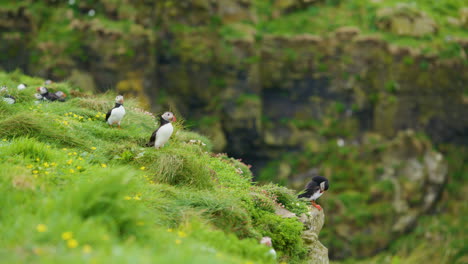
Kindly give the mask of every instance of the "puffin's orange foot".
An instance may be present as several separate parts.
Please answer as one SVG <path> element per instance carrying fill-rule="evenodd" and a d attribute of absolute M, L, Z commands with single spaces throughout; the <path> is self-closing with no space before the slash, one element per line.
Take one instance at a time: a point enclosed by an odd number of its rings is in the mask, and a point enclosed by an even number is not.
<path fill-rule="evenodd" d="M 318 209 L 318 210 L 322 210 L 321 206 L 315 203 L 315 201 L 311 201 L 311 205 Z"/>

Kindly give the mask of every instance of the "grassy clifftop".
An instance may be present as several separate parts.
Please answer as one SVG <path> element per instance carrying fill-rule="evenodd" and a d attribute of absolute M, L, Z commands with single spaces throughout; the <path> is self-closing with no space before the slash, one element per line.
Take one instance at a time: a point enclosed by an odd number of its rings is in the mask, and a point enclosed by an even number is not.
<path fill-rule="evenodd" d="M 114 94 L 97 95 L 85 94 L 63 82 L 49 86 L 52 91 L 61 90 L 72 96 L 66 102 L 36 103 L 33 95 L 36 87 L 42 84 L 44 80 L 15 73 L 0 73 L 0 84 L 9 86 L 9 92 L 17 98 L 17 103 L 10 106 L 0 101 L 0 189 L 2 193 L 0 200 L 0 260 L 5 263 L 53 263 L 57 262 L 132 263 L 275 263 L 268 253 L 268 248 L 257 243 L 262 236 L 271 236 L 282 261 L 301 262 L 306 256 L 301 237 L 303 225 L 294 219 L 284 219 L 274 213 L 275 206 L 282 205 L 296 213 L 306 212 L 307 206 L 297 200 L 289 190 L 272 185 L 257 186 L 251 182 L 251 173 L 248 166 L 237 160 L 210 152 L 211 143 L 204 137 L 184 129 L 180 122 L 175 125 L 176 129 L 170 143 L 160 150 L 142 147 L 156 126 L 154 116 L 138 107 L 131 99 L 125 101 L 127 113 L 122 124 L 123 129 L 110 128 L 103 120 L 107 109 L 112 107 Z M 30 85 L 26 90 L 18 91 L 15 86 L 21 82 Z"/>

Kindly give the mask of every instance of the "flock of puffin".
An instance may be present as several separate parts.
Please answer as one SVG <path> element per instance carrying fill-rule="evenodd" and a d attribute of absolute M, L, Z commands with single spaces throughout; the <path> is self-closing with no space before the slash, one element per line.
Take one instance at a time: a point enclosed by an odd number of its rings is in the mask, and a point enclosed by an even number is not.
<path fill-rule="evenodd" d="M 148 147 L 154 147 L 158 149 L 164 146 L 172 135 L 174 129 L 172 123 L 176 121 L 175 115 L 171 112 L 166 112 L 160 116 L 160 125 L 152 134 L 149 141 L 146 145 Z M 314 176 L 310 182 L 306 186 L 304 191 L 297 198 L 303 198 L 311 202 L 312 206 L 316 207 L 318 210 L 322 210 L 321 206 L 315 202 L 329 187 L 329 183 L 328 179 L 322 176 Z M 126 113 L 124 106 L 124 98 L 122 95 L 118 95 L 115 99 L 115 106 L 106 113 L 105 121 L 110 126 L 117 125 L 119 129 L 121 122 Z M 66 94 L 61 91 L 53 93 L 49 92 L 47 88 L 43 86 L 37 88 L 38 93 L 35 94 L 36 99 L 47 101 L 65 101 Z M 276 253 L 272 246 L 271 237 L 263 237 L 260 243 L 272 248 L 269 253 L 276 258 Z M 6 103 L 12 104 L 16 102 L 16 99 L 7 93 L 3 98 Z M 21 84 L 16 87 L 20 90 L 26 89 L 28 85 Z M 3 93 L 7 92 L 7 88 L 3 86 L 0 90 Z"/>
<path fill-rule="evenodd" d="M 164 146 L 172 135 L 174 129 L 172 123 L 176 121 L 175 115 L 171 112 L 166 112 L 160 116 L 160 125 L 152 134 L 149 141 L 145 146 L 154 147 L 158 149 Z M 115 100 L 115 104 L 114 108 L 110 109 L 106 115 L 105 121 L 111 126 L 116 124 L 119 128 L 122 120 L 126 113 L 123 105 L 124 101 L 124 97 L 122 95 L 118 95 Z M 61 91 L 58 91 L 54 93 L 49 91 L 45 86 L 41 86 L 36 89 L 37 93 L 34 95 L 38 102 L 43 101 L 57 101 L 64 102 L 66 97 L 65 93 Z M 8 89 L 5 85 L 0 88 L 0 94 L 3 94 L 3 101 L 8 104 L 16 104 L 16 98 L 8 93 Z M 27 88 L 26 84 L 21 83 L 17 87 L 18 90 L 23 90 Z M 47 80 L 44 85 L 50 85 L 53 81 Z"/>
<path fill-rule="evenodd" d="M 172 123 L 176 121 L 175 115 L 171 112 L 166 112 L 160 116 L 160 125 L 152 134 L 149 141 L 146 145 L 148 147 L 154 147 L 158 149 L 164 146 L 172 135 L 174 129 Z M 114 108 L 110 109 L 106 115 L 105 121 L 111 126 L 116 124 L 120 128 L 121 121 L 126 114 L 125 109 L 123 105 L 124 99 L 122 95 L 118 95 L 115 100 L 115 104 Z"/>

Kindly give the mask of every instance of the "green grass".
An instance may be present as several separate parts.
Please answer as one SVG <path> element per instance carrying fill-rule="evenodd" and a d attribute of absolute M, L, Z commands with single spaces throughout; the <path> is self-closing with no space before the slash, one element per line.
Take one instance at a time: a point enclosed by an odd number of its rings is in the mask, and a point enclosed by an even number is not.
<path fill-rule="evenodd" d="M 0 263 L 80 263 L 84 262 L 117 263 L 275 263 L 267 253 L 268 248 L 259 244 L 259 239 L 266 235 L 272 236 L 275 247 L 282 259 L 294 263 L 301 263 L 305 257 L 301 236 L 302 225 L 296 220 L 284 219 L 275 215 L 272 208 L 282 202 L 290 210 L 301 210 L 293 194 L 283 188 L 255 186 L 249 167 L 240 161 L 228 157 L 211 153 L 212 143 L 205 137 L 184 129 L 180 120 L 175 126 L 174 135 L 165 147 L 159 150 L 143 147 L 156 127 L 154 117 L 135 110 L 138 106 L 135 100 L 126 97 L 127 114 L 122 123 L 122 129 L 111 128 L 103 121 L 106 110 L 112 107 L 114 94 L 93 95 L 83 99 L 71 96 L 66 102 L 34 103 L 35 88 L 45 80 L 25 76 L 18 72 L 7 74 L 0 71 L 0 83 L 5 84 L 18 99 L 15 105 L 0 104 L 0 208 Z M 72 93 L 72 87 L 65 83 L 57 83 L 50 86 L 53 91 L 62 90 L 68 94 Z M 30 88 L 18 92 L 15 87 L 20 82 L 26 82 Z"/>
<path fill-rule="evenodd" d="M 272 15 L 276 9 L 270 2 L 258 0 L 255 4 L 259 17 L 259 21 L 255 26 L 259 34 L 273 34 L 291 36 L 299 34 L 304 34 L 325 35 L 341 27 L 348 26 L 354 26 L 358 28 L 365 34 L 379 35 L 385 40 L 391 43 L 401 46 L 418 47 L 424 52 L 435 52 L 445 57 L 456 57 L 460 56 L 460 47 L 458 44 L 448 41 L 447 38 L 459 37 L 464 38 L 468 37 L 468 32 L 461 26 L 454 26 L 447 21 L 448 17 L 460 18 L 459 12 L 466 4 L 461 0 L 433 1 L 418 0 L 416 1 L 400 1 L 396 0 L 386 1 L 353 0 L 349 1 L 326 1 L 323 3 L 313 4 L 306 8 L 301 9 L 273 18 Z M 394 7 L 402 3 L 406 3 L 412 5 L 414 9 L 425 12 L 435 21 L 438 26 L 438 30 L 437 34 L 423 38 L 405 37 L 382 31 L 377 27 L 376 20 L 376 13 L 379 8 L 390 7 Z"/>

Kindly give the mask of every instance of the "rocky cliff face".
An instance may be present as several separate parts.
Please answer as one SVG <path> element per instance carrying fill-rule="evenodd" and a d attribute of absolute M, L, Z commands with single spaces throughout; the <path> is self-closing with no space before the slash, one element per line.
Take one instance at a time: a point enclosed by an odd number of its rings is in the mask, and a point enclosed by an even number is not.
<path fill-rule="evenodd" d="M 18 67 L 28 73 L 55 79 L 67 79 L 77 87 L 102 91 L 115 88 L 122 93 L 137 96 L 155 111 L 162 111 L 170 107 L 195 124 L 196 128 L 212 138 L 217 151 L 224 151 L 252 163 L 255 173 L 301 188 L 311 168 L 318 168 L 334 182 L 333 193 L 328 201 L 324 196 L 325 205 L 337 213 L 329 217 L 334 230 L 325 227 L 324 238 L 332 257 L 341 258 L 351 255 L 368 256 L 386 247 L 391 239 L 411 228 L 419 215 L 428 212 L 437 200 L 447 176 L 443 158 L 433 150 L 432 143 L 455 143 L 467 145 L 468 118 L 466 114 L 468 73 L 466 54 L 468 47 L 466 39 L 451 38 L 441 45 L 453 45 L 456 56 L 451 58 L 419 48 L 390 44 L 387 38 L 366 33 L 358 27 L 340 27 L 325 34 L 269 34 L 260 31 L 261 6 L 254 0 L 217 1 L 201 0 L 123 2 L 120 6 L 109 0 L 94 4 L 80 1 L 72 6 L 50 0 L 39 3 L 25 1 L 0 7 L 0 66 L 9 71 Z M 376 10 L 376 28 L 392 34 L 425 38 L 438 34 L 441 28 L 440 21 L 431 20 L 427 14 L 406 6 Z M 272 18 L 287 16 L 323 1 L 279 1 L 274 1 L 275 11 L 267 15 Z M 460 27 L 466 27 L 466 10 L 461 8 L 459 17 L 452 21 Z M 352 244 L 346 239 L 351 236 L 358 237 Z M 421 139 L 419 133 L 428 135 L 429 139 Z M 411 135 L 400 131 L 413 130 Z"/>
<path fill-rule="evenodd" d="M 285 209 L 280 207 L 276 209 L 276 214 L 277 214 L 285 218 L 295 218 L 299 220 L 304 226 L 302 237 L 304 240 L 305 247 L 307 248 L 307 263 L 314 264 L 329 264 L 328 250 L 319 240 L 319 235 L 321 231 L 325 221 L 325 214 L 323 210 L 318 210 L 317 208 L 310 206 L 308 212 L 304 213 L 299 216 Z"/>

